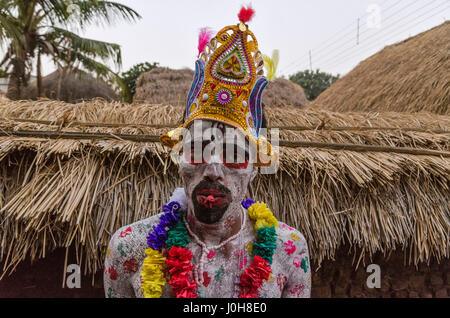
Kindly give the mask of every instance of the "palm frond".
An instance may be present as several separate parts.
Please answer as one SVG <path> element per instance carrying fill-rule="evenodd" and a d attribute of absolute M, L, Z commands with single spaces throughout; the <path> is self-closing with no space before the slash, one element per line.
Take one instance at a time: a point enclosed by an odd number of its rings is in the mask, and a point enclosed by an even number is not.
<path fill-rule="evenodd" d="M 7 8 L 4 8 L 4 3 L 3 6 L 0 6 L 0 43 L 4 43 L 5 41 L 10 40 L 20 42 L 22 41 L 22 34 L 18 28 L 19 22 L 15 17 L 8 12 Z"/>
<path fill-rule="evenodd" d="M 141 18 L 141 17 L 136 11 L 129 7 L 125 5 L 116 2 L 108 1 L 77 0 L 79 1 L 73 1 L 73 4 L 78 6 L 80 10 L 80 21 L 79 21 L 81 28 L 85 27 L 93 23 L 99 24 L 110 25 L 117 20 L 125 20 L 131 22 Z"/>
<path fill-rule="evenodd" d="M 105 42 L 81 37 L 73 32 L 57 27 L 52 26 L 48 28 L 51 30 L 45 36 L 60 43 L 66 42 L 70 42 L 70 48 L 71 50 L 93 58 L 99 58 L 106 62 L 113 61 L 116 66 L 120 68 L 122 60 L 120 45 L 113 43 Z"/>
<path fill-rule="evenodd" d="M 128 86 L 126 84 L 119 75 L 112 70 L 106 65 L 101 63 L 90 57 L 79 52 L 71 52 L 71 57 L 73 65 L 81 69 L 91 72 L 95 73 L 98 77 L 104 80 L 116 88 L 121 90 L 123 95 L 130 94 Z"/>
<path fill-rule="evenodd" d="M 56 0 L 37 0 L 37 2 L 40 6 L 44 12 L 44 16 L 49 20 L 53 22 L 57 22 L 62 24 L 66 23 L 69 16 L 67 9 L 68 5 L 71 2 L 66 1 Z"/>

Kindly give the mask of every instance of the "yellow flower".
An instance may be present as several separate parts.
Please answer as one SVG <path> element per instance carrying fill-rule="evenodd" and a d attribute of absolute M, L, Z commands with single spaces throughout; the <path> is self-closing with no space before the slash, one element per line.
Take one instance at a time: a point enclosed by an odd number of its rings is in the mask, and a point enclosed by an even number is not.
<path fill-rule="evenodd" d="M 150 249 L 146 249 L 145 253 L 148 255 L 144 260 L 143 269 L 140 273 L 141 273 L 142 283 L 142 287 L 141 287 L 144 297 L 149 298 L 158 298 L 161 296 L 163 288 L 166 283 L 163 272 L 163 268 L 165 259 L 160 251 Z"/>
<path fill-rule="evenodd" d="M 295 233 L 291 233 L 290 235 L 292 240 L 295 241 L 299 241 L 301 238 Z"/>
<path fill-rule="evenodd" d="M 107 259 L 109 257 L 110 253 L 110 248 L 107 248 L 106 255 Z"/>
<path fill-rule="evenodd" d="M 145 254 L 149 255 L 148 256 L 146 259 L 146 262 L 148 259 L 148 264 L 164 264 L 166 258 L 162 255 L 162 253 L 156 250 L 149 248 L 145 250 Z M 144 263 L 145 265 L 145 262 Z"/>
<path fill-rule="evenodd" d="M 248 253 L 251 255 L 253 251 L 253 242 L 249 241 L 250 242 L 245 243 L 245 247 Z"/>
<path fill-rule="evenodd" d="M 272 212 L 268 209 L 265 203 L 259 202 L 257 202 L 253 204 L 248 208 L 249 216 L 250 218 L 255 221 L 255 230 L 257 230 L 262 227 L 266 226 L 270 227 L 272 226 L 277 227 L 278 223 L 277 219 L 273 216 Z"/>
<path fill-rule="evenodd" d="M 272 273 L 270 273 L 268 279 L 266 280 L 268 283 L 272 283 L 274 280 Z"/>

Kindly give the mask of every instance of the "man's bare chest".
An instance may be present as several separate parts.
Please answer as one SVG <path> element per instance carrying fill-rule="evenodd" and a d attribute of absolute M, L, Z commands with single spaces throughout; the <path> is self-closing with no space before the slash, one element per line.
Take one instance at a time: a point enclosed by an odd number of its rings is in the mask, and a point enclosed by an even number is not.
<path fill-rule="evenodd" d="M 201 247 L 192 242 L 187 246 L 193 254 L 192 263 L 194 267 L 192 276 L 201 276 L 203 283 L 196 286 L 197 293 L 200 298 L 236 298 L 240 290 L 240 277 L 244 271 L 251 263 L 253 259 L 252 251 L 253 237 L 247 235 L 244 239 L 238 240 L 227 245 L 218 250 L 214 250 L 209 252 L 203 263 L 202 270 L 199 270 L 202 251 Z M 274 298 L 281 297 L 283 290 L 288 278 L 282 265 L 283 261 L 275 253 L 271 267 L 272 272 L 267 280 L 264 281 L 260 289 L 260 297 Z M 131 281 L 136 297 L 142 297 L 140 272 L 142 269 L 144 258 L 139 258 L 139 271 L 130 277 Z M 163 290 L 162 297 L 174 297 L 169 285 L 167 283 Z"/>

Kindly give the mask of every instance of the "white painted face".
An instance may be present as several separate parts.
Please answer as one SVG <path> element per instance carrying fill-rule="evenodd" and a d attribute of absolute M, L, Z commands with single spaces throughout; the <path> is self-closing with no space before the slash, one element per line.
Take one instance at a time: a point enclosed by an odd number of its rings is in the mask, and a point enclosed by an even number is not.
<path fill-rule="evenodd" d="M 201 223 L 212 224 L 221 221 L 230 209 L 238 207 L 246 194 L 248 186 L 256 174 L 256 169 L 248 159 L 248 141 L 233 127 L 222 123 L 206 120 L 196 120 L 189 130 L 189 136 L 183 139 L 183 153 L 180 157 L 180 173 L 188 200 L 189 208 L 194 211 L 195 216 Z"/>

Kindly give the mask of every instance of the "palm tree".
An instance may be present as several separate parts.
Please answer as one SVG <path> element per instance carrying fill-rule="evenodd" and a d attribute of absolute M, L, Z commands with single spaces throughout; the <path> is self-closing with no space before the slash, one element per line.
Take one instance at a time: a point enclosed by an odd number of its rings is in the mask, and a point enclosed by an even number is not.
<path fill-rule="evenodd" d="M 0 62 L 0 66 L 8 73 L 10 78 L 7 96 L 12 99 L 20 99 L 22 87 L 27 86 L 34 62 L 36 66 L 38 95 L 42 95 L 41 55 L 48 55 L 63 73 L 75 69 L 85 69 L 108 81 L 113 82 L 125 88 L 118 75 L 107 66 L 111 62 L 119 69 L 122 62 L 120 46 L 114 43 L 110 43 L 84 38 L 69 30 L 76 27 L 82 30 L 93 23 L 107 25 L 118 19 L 133 21 L 140 18 L 139 13 L 124 5 L 110 1 L 88 0 L 0 0 L 0 45 L 5 49 L 5 54 Z"/>

